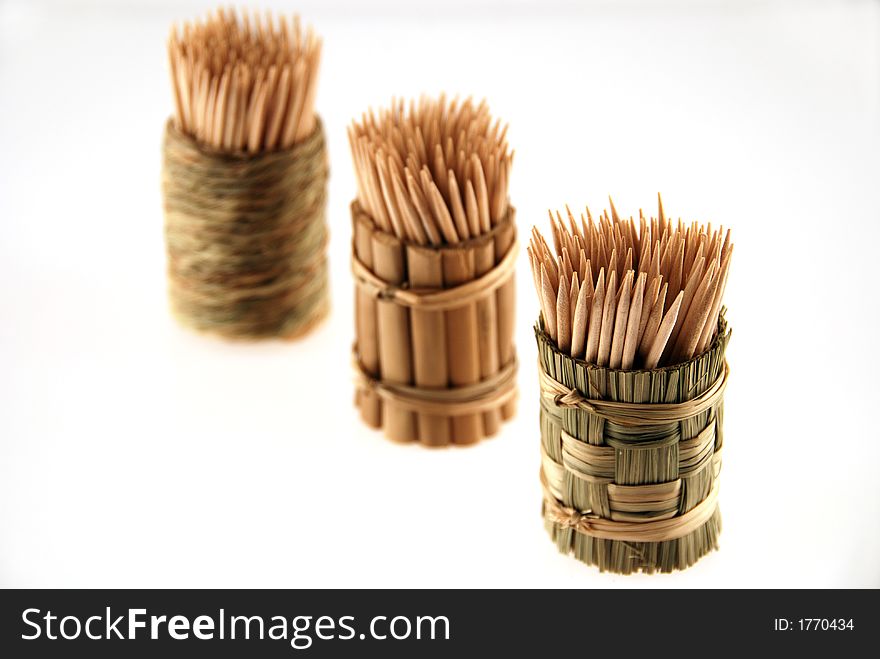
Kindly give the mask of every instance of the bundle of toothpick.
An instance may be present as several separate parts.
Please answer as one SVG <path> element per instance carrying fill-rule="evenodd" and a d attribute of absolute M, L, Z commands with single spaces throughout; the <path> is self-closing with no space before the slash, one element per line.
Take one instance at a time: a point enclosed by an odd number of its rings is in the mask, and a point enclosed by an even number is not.
<path fill-rule="evenodd" d="M 399 441 L 417 440 L 429 445 L 468 444 L 494 433 L 514 412 L 516 362 L 513 343 L 515 230 L 513 208 L 509 205 L 508 185 L 513 157 L 506 140 L 506 127 L 493 120 L 485 103 L 423 98 L 406 106 L 402 100 L 375 114 L 371 111 L 350 126 L 349 137 L 357 181 L 357 199 L 352 205 L 353 231 L 353 268 L 356 280 L 356 328 L 357 404 L 366 423 L 383 428 L 389 438 Z"/>
<path fill-rule="evenodd" d="M 204 20 L 173 29 L 168 44 L 175 112 L 166 127 L 163 172 L 170 295 L 173 309 L 182 322 L 195 328 L 238 338 L 295 337 L 304 333 L 324 316 L 328 308 L 327 291 L 325 199 L 328 170 L 323 131 L 314 106 L 322 41 L 309 28 L 304 31 L 297 16 L 292 19 L 221 9 Z"/>
<path fill-rule="evenodd" d="M 724 355 L 729 336 L 722 303 L 733 247 L 729 231 L 707 225 L 669 221 L 660 202 L 657 217 L 620 218 L 615 208 L 594 219 L 588 210 L 577 219 L 571 212 L 551 214 L 552 246 L 534 229 L 528 253 L 541 312 L 536 331 L 539 353 L 541 396 L 542 465 L 545 524 L 560 549 L 602 569 L 620 573 L 683 570 L 716 546 L 720 525 L 717 498 L 722 440 L 723 397 L 728 371 Z"/>

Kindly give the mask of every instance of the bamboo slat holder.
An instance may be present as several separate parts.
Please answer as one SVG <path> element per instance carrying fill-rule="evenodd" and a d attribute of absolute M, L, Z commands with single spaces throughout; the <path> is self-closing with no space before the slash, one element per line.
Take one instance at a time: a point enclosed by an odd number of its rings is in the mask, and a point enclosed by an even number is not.
<path fill-rule="evenodd" d="M 356 201 L 351 206 L 353 229 L 353 272 L 355 279 L 356 340 L 354 354 L 357 379 L 355 402 L 365 423 L 374 428 L 383 428 L 387 437 L 398 442 L 419 441 L 426 445 L 471 444 L 497 432 L 501 423 L 514 416 L 516 401 L 516 360 L 513 339 L 515 304 L 514 264 L 516 253 L 516 232 L 513 207 L 490 232 L 459 244 L 438 246 L 416 246 L 380 230 Z"/>
<path fill-rule="evenodd" d="M 257 153 L 215 151 L 184 134 L 168 120 L 164 142 L 163 185 L 170 299 L 173 312 L 184 325 L 230 338 L 273 338 L 293 339 L 303 335 L 324 318 L 329 308 L 326 253 L 327 231 L 325 216 L 328 165 L 323 129 L 319 119 L 311 136 L 289 148 Z"/>
<path fill-rule="evenodd" d="M 724 355 L 730 335 L 722 312 L 716 338 L 705 353 L 685 363 L 651 370 L 625 371 L 591 365 L 560 352 L 538 322 L 535 329 L 539 355 L 543 514 L 546 528 L 560 551 L 605 571 L 627 574 L 633 572 L 667 572 L 688 567 L 716 547 L 722 524 L 718 507 L 718 477 L 721 465 L 723 398 L 728 372 Z"/>

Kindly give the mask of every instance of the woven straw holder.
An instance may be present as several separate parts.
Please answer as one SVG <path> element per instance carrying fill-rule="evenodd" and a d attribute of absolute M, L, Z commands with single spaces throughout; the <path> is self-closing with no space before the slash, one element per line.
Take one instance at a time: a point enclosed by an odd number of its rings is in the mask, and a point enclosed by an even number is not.
<path fill-rule="evenodd" d="M 353 238 L 352 268 L 355 279 L 356 341 L 354 353 L 357 378 L 355 402 L 365 423 L 374 428 L 384 428 L 386 436 L 395 441 L 419 441 L 426 445 L 471 444 L 496 433 L 502 422 L 512 417 L 515 411 L 517 365 L 513 341 L 514 330 L 516 233 L 513 210 L 488 233 L 470 241 L 440 247 L 416 246 L 376 229 L 375 223 L 356 202 L 352 204 Z"/>
<path fill-rule="evenodd" d="M 535 328 L 538 346 L 541 407 L 543 514 L 546 528 L 560 551 L 605 571 L 627 574 L 633 572 L 667 572 L 688 567 L 717 546 L 721 523 L 718 507 L 718 476 L 721 464 L 723 397 L 728 371 L 724 355 L 730 334 L 722 314 L 716 339 L 708 351 L 687 363 L 648 371 L 623 371 L 589 365 L 559 352 L 539 325 Z"/>
<path fill-rule="evenodd" d="M 256 339 L 274 337 L 292 339 L 304 334 L 326 315 L 329 306 L 326 249 L 328 233 L 325 218 L 326 184 L 329 173 L 323 129 L 319 120 L 313 135 L 289 149 L 260 153 L 221 153 L 210 150 L 176 129 L 170 119 L 166 126 L 164 145 L 163 184 L 170 298 L 173 311 L 182 323 L 198 330 L 208 331 L 232 338 Z"/>

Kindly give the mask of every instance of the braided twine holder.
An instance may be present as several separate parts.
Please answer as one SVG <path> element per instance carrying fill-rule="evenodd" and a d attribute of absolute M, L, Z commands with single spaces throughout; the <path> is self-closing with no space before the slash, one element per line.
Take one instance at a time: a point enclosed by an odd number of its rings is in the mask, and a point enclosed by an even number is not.
<path fill-rule="evenodd" d="M 390 440 L 402 442 L 417 441 L 429 446 L 469 445 L 494 434 L 515 413 L 517 364 L 514 345 L 516 231 L 513 208 L 490 232 L 458 244 L 437 246 L 412 245 L 376 228 L 375 223 L 355 201 L 352 205 L 353 237 L 352 269 L 355 281 L 356 340 L 353 353 L 356 378 L 355 402 L 366 425 L 382 429 Z"/>
<path fill-rule="evenodd" d="M 625 574 L 636 572 L 667 572 L 688 567 L 716 547 L 722 524 L 718 507 L 718 477 L 721 464 L 723 396 L 728 374 L 724 355 L 730 336 L 722 311 L 717 337 L 708 351 L 686 363 L 647 371 L 622 371 L 591 365 L 560 353 L 538 323 L 535 329 L 539 352 L 541 447 L 542 457 L 543 515 L 546 527 L 558 549 L 602 570 Z"/>
<path fill-rule="evenodd" d="M 325 209 L 328 164 L 323 130 L 320 119 L 312 136 L 288 149 L 255 154 L 212 151 L 178 130 L 170 119 L 166 126 L 163 150 L 163 184 L 170 301 L 174 313 L 184 325 L 230 338 L 256 339 L 274 337 L 292 339 L 307 333 L 329 310 L 326 254 L 327 232 Z"/>

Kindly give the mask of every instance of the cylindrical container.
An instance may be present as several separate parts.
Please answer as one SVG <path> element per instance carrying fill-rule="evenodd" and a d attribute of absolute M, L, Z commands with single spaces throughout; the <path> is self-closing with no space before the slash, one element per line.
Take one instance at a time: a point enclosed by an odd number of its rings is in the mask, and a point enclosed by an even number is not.
<path fill-rule="evenodd" d="M 545 526 L 560 550 L 602 570 L 626 574 L 637 571 L 666 572 L 687 568 L 716 547 L 721 525 L 718 503 L 718 477 L 721 464 L 723 395 L 727 380 L 725 351 L 730 335 L 722 312 L 716 338 L 708 350 L 691 361 L 657 369 L 627 371 L 596 366 L 561 353 L 539 323 L 535 328 L 539 357 L 543 508 Z"/>
<path fill-rule="evenodd" d="M 162 182 L 170 300 L 173 313 L 186 326 L 230 338 L 253 339 L 272 338 L 293 339 L 305 333 L 326 315 L 329 306 L 326 253 L 327 227 L 325 219 L 328 161 L 323 128 L 314 108 L 322 41 L 309 26 L 304 30 L 298 17 L 220 9 L 200 21 L 173 28 L 167 44 L 175 112 L 167 123 L 164 136 Z"/>
<path fill-rule="evenodd" d="M 327 234 L 325 207 L 328 171 L 326 147 L 320 120 L 310 136 L 290 148 L 258 153 L 216 151 L 181 133 L 170 120 L 165 129 L 163 179 L 169 286 L 172 309 L 181 322 L 196 329 L 239 338 L 297 338 L 325 317 L 329 307 L 326 252 Z"/>
<path fill-rule="evenodd" d="M 352 267 L 355 278 L 356 340 L 354 352 L 357 375 L 356 403 L 366 424 L 383 429 L 390 440 L 419 441 L 427 445 L 469 444 L 496 433 L 502 423 L 515 413 L 517 365 L 513 340 L 515 293 L 514 268 L 516 253 L 516 231 L 513 206 L 488 233 L 451 245 L 415 245 L 377 228 L 377 224 L 355 201 L 352 205 L 353 237 Z"/>

